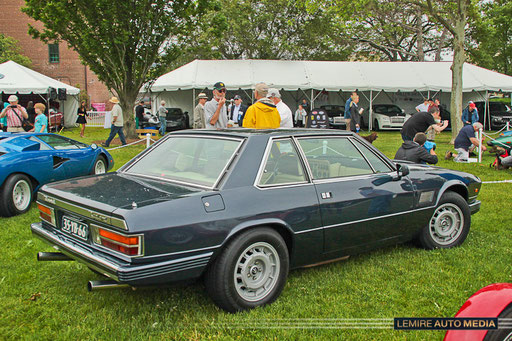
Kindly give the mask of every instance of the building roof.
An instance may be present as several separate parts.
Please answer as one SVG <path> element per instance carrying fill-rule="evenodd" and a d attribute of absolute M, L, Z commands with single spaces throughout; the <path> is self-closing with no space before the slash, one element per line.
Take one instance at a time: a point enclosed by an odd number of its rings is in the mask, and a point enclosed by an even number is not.
<path fill-rule="evenodd" d="M 156 92 L 212 88 L 214 83 L 221 81 L 225 83 L 228 90 L 251 89 L 257 82 L 264 82 L 273 87 L 290 91 L 301 89 L 311 89 L 333 91 L 366 91 L 370 90 L 394 92 L 399 91 L 408 92 L 415 91 L 440 91 L 451 92 L 452 74 L 450 69 L 452 62 L 350 62 L 328 61 L 291 61 L 269 60 L 195 60 L 158 78 L 151 87 L 151 92 Z M 480 91 L 495 91 L 512 92 L 512 77 L 479 67 L 471 64 L 465 63 L 463 67 L 463 92 Z"/>
<path fill-rule="evenodd" d="M 38 94 L 47 94 L 49 86 L 58 89 L 59 88 L 65 88 L 68 95 L 79 95 L 80 89 L 61 82 L 18 64 L 13 61 L 7 61 L 7 62 L 0 64 L 0 92 L 11 94 L 29 94 L 33 93 Z"/>

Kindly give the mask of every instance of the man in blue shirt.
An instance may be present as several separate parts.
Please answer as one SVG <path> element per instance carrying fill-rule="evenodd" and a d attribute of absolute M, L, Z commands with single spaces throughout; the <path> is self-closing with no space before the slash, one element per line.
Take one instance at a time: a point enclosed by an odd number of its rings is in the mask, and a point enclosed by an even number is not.
<path fill-rule="evenodd" d="M 479 121 L 479 116 L 478 111 L 474 102 L 470 101 L 468 107 L 465 108 L 462 113 L 462 117 L 461 118 L 464 125 L 465 126 L 471 125 Z"/>
<path fill-rule="evenodd" d="M 477 147 L 481 147 L 484 152 L 487 148 L 483 145 L 480 145 L 479 140 L 475 137 L 475 132 L 483 128 L 483 124 L 477 122 L 470 125 L 464 126 L 459 132 L 454 142 L 454 146 L 457 154 L 447 151 L 444 159 L 449 159 L 454 156 L 454 162 L 467 162 L 469 158 L 469 153 L 473 151 Z"/>
<path fill-rule="evenodd" d="M 352 130 L 350 129 L 351 117 L 350 108 L 353 100 L 356 95 L 357 97 L 357 92 L 353 91 L 348 99 L 345 104 L 344 113 L 345 122 L 346 126 L 346 130 L 348 131 Z"/>

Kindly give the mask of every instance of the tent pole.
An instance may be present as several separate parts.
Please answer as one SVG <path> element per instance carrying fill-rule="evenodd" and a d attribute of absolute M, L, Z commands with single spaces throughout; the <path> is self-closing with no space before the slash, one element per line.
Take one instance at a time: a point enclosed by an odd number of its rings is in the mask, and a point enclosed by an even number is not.
<path fill-rule="evenodd" d="M 489 98 L 488 94 L 488 90 L 486 90 L 485 102 L 484 115 L 484 130 L 485 128 L 485 120 L 487 117 L 488 121 L 488 129 L 491 130 L 491 123 L 489 109 L 489 103 L 488 98 Z"/>
<path fill-rule="evenodd" d="M 371 130 L 371 124 L 373 116 L 373 92 L 374 91 L 370 90 L 370 97 L 369 114 L 368 130 L 369 134 Z"/>
<path fill-rule="evenodd" d="M 311 99 L 310 106 L 310 110 L 311 112 L 314 106 L 314 89 L 311 89 Z"/>

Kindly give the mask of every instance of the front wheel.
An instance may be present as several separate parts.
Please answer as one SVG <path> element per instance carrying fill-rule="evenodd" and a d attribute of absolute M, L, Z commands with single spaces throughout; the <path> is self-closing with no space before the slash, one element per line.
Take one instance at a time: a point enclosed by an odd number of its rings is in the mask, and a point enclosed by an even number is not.
<path fill-rule="evenodd" d="M 380 131 L 380 128 L 378 120 L 375 120 L 374 125 L 374 130 L 376 131 Z"/>
<path fill-rule="evenodd" d="M 276 231 L 269 228 L 258 228 L 241 234 L 233 239 L 208 269 L 205 278 L 206 290 L 214 302 L 221 308 L 229 312 L 236 312 L 272 303 L 280 294 L 285 285 L 289 267 L 288 249 L 286 244 L 280 235 Z"/>
<path fill-rule="evenodd" d="M 95 162 L 93 168 L 91 172 L 91 174 L 95 175 L 99 174 L 103 174 L 107 172 L 107 167 L 105 159 L 103 156 L 98 156 L 98 157 Z"/>
<path fill-rule="evenodd" d="M 471 216 L 469 206 L 462 196 L 454 192 L 446 192 L 443 195 L 427 226 L 422 229 L 418 238 L 420 245 L 426 249 L 445 248 L 449 248 L 458 246 L 462 244 L 466 238 L 469 232 L 471 221 Z"/>
<path fill-rule="evenodd" d="M 26 175 L 20 174 L 13 174 L 5 181 L 1 195 L 2 201 L 0 204 L 0 215 L 7 217 L 22 214 L 29 210 L 32 199 L 32 183 Z"/>

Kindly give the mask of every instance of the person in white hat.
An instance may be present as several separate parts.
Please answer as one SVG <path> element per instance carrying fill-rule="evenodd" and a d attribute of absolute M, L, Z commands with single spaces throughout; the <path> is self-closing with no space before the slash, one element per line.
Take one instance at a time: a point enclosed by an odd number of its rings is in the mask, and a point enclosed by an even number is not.
<path fill-rule="evenodd" d="M 25 131 L 22 126 L 23 118 L 28 119 L 28 115 L 25 108 L 18 104 L 18 97 L 14 95 L 10 95 L 8 99 L 10 105 L 3 109 L 0 114 L 0 118 L 7 117 L 7 132 L 23 132 Z"/>
<path fill-rule="evenodd" d="M 280 125 L 281 128 L 293 128 L 293 121 L 292 112 L 290 108 L 281 100 L 281 95 L 277 88 L 270 88 L 267 97 L 275 104 L 281 118 Z"/>
<path fill-rule="evenodd" d="M 121 141 L 122 145 L 127 145 L 123 129 L 124 121 L 122 109 L 120 105 L 119 106 L 119 101 L 117 97 L 113 97 L 109 100 L 113 105 L 111 112 L 111 129 L 110 134 L 108 138 L 102 146 L 109 147 L 111 141 L 112 141 L 116 134 L 118 134 Z"/>
<path fill-rule="evenodd" d="M 205 128 L 204 107 L 204 106 L 208 99 L 207 95 L 205 93 L 201 93 L 197 96 L 198 102 L 197 106 L 194 108 L 193 119 L 193 128 L 196 129 L 201 129 Z"/>

